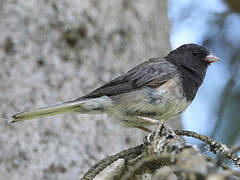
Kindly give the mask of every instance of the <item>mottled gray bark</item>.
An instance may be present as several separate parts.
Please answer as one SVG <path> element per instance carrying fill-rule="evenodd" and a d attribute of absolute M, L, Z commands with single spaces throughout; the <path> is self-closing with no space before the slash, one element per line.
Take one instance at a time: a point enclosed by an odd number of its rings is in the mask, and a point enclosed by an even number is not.
<path fill-rule="evenodd" d="M 48 105 L 52 105 L 64 101 L 76 98 L 90 91 L 121 73 L 151 57 L 162 57 L 170 50 L 169 35 L 169 28 L 167 14 L 167 1 L 123 0 L 115 1 L 111 0 L 95 1 L 73 0 L 69 1 L 65 0 L 51 1 L 40 0 L 24 1 L 5 0 L 0 2 L 0 111 L 1 115 L 0 126 L 0 179 L 76 179 L 84 173 L 92 165 L 106 156 L 113 154 L 138 143 L 143 135 L 139 130 L 131 129 L 124 129 L 117 123 L 103 115 L 62 115 L 39 120 L 27 121 L 15 124 L 9 124 L 1 118 L 7 118 L 17 112 Z"/>
<path fill-rule="evenodd" d="M 216 180 L 239 180 L 240 175 L 238 171 L 233 169 L 226 164 L 225 165 L 226 159 L 231 160 L 234 164 L 236 169 L 240 167 L 240 159 L 236 154 L 239 150 L 239 148 L 230 149 L 225 145 L 215 141 L 207 136 L 201 135 L 191 131 L 177 130 L 173 130 L 164 125 L 160 125 L 150 136 L 148 135 L 143 141 L 144 143 L 138 146 L 127 149 L 114 155 L 108 157 L 100 161 L 92 167 L 89 170 L 80 180 L 103 180 L 171 180 Z M 210 157 L 206 153 L 202 153 L 195 145 L 191 145 L 185 142 L 180 136 L 186 136 L 195 138 L 207 144 L 210 151 L 218 155 L 214 158 Z"/>

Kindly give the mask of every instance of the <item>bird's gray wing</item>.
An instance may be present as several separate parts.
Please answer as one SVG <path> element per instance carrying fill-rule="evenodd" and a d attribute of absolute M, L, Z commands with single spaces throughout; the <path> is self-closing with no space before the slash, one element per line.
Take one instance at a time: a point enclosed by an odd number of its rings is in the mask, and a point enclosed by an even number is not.
<path fill-rule="evenodd" d="M 160 86 L 172 78 L 176 75 L 176 67 L 170 63 L 163 59 L 155 58 L 153 58 L 135 67 L 126 73 L 125 73 L 121 75 L 90 93 L 76 100 L 78 100 L 88 98 L 94 98 L 102 96 L 112 96 L 124 93 L 138 89 L 145 86 L 155 88 Z"/>

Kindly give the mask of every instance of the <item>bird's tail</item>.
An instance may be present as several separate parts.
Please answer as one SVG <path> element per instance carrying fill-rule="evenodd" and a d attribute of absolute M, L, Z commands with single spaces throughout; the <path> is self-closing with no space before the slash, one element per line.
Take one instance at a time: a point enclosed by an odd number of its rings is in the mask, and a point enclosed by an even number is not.
<path fill-rule="evenodd" d="M 79 113 L 84 113 L 89 114 L 102 112 L 106 109 L 110 107 L 112 105 L 112 101 L 109 97 L 103 96 L 99 98 L 81 100 L 66 102 L 65 103 L 49 107 L 42 108 L 31 111 L 19 113 L 12 116 L 12 119 L 9 121 L 12 123 L 20 121 L 33 119 L 51 116 L 59 114 L 68 113 L 78 112 Z"/>

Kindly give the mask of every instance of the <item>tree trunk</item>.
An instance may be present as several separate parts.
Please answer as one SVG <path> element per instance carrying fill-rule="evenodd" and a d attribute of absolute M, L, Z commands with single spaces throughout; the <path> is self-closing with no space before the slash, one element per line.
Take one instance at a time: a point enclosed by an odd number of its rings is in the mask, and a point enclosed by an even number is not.
<path fill-rule="evenodd" d="M 162 57 L 170 50 L 169 35 L 169 28 L 167 12 L 167 0 L 154 1 L 137 0 L 133 1 L 125 0 L 112 1 L 114 0 L 91 1 L 75 0 L 46 1 L 42 0 L 24 1 L 9 0 L 0 3 L 0 99 L 1 119 L 6 119 L 15 113 L 38 107 L 50 105 L 77 98 L 87 93 L 132 67 L 152 57 Z M 11 125 L 6 121 L 0 120 L 0 169 L 1 179 L 75 179 L 83 174 L 92 165 L 101 159 L 138 143 L 144 135 L 141 131 L 133 129 L 123 129 L 118 123 L 104 115 L 64 115 L 31 121 L 26 121 Z"/>

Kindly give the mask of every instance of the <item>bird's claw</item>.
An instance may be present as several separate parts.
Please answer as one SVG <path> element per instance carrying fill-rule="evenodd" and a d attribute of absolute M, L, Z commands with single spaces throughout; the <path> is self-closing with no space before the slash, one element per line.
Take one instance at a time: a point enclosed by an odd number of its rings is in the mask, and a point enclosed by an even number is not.
<path fill-rule="evenodd" d="M 162 136 L 167 136 L 167 138 L 175 138 L 177 136 L 173 129 L 170 128 L 167 124 L 163 123 L 162 124 L 160 128 L 159 135 Z"/>

